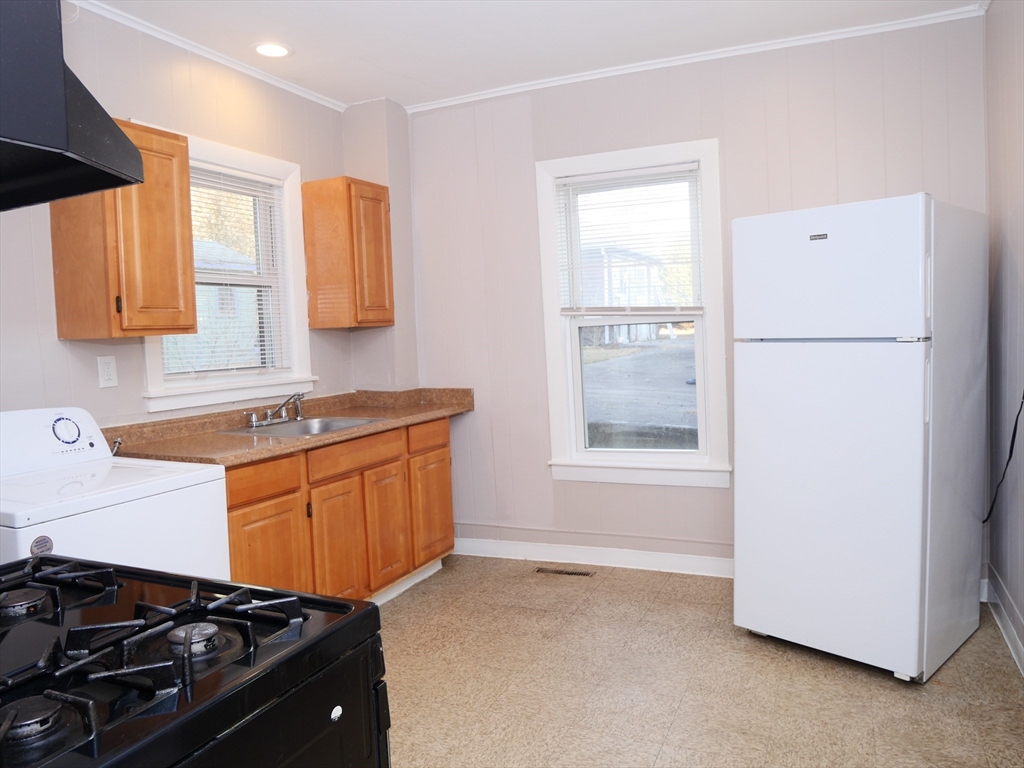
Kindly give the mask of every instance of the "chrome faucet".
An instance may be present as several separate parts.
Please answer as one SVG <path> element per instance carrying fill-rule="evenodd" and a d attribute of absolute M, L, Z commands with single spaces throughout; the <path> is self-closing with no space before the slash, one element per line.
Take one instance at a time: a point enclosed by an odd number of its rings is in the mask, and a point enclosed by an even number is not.
<path fill-rule="evenodd" d="M 301 408 L 301 401 L 304 397 L 304 393 L 294 393 L 289 397 L 275 409 L 265 409 L 265 420 L 257 421 L 256 412 L 246 411 L 242 414 L 248 417 L 248 427 L 253 428 L 290 421 L 286 409 L 289 403 L 294 403 L 295 413 L 295 421 L 303 420 Z"/>

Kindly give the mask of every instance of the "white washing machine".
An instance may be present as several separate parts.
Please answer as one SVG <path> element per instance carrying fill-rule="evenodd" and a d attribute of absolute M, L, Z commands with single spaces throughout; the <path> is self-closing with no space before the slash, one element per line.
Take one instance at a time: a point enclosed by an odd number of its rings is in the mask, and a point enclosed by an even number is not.
<path fill-rule="evenodd" d="M 49 553 L 207 578 L 230 579 L 224 467 L 218 465 L 170 462 L 114 457 L 93 417 L 80 407 L 0 412 L 0 563 Z"/>

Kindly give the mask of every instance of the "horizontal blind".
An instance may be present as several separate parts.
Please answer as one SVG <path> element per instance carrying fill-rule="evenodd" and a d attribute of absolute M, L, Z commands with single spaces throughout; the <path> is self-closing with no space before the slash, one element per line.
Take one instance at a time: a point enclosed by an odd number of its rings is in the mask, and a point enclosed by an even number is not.
<path fill-rule="evenodd" d="M 627 174 L 620 173 L 585 177 L 568 177 L 556 180 L 556 190 L 561 306 L 563 314 L 624 314 L 700 308 L 703 304 L 700 241 L 699 167 L 694 163 L 669 169 L 638 169 Z"/>
<path fill-rule="evenodd" d="M 193 242 L 196 282 L 198 334 L 163 337 L 164 372 L 168 375 L 240 370 L 289 368 L 291 364 L 287 275 L 282 234 L 282 185 L 253 177 L 196 165 L 190 169 Z"/>

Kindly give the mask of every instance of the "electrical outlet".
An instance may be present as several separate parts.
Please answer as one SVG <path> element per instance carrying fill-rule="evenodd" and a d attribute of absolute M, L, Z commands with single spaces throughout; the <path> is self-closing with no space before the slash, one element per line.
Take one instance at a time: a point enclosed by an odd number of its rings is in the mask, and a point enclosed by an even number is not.
<path fill-rule="evenodd" d="M 118 387 L 115 356 L 97 356 L 98 369 L 99 375 L 99 388 Z"/>

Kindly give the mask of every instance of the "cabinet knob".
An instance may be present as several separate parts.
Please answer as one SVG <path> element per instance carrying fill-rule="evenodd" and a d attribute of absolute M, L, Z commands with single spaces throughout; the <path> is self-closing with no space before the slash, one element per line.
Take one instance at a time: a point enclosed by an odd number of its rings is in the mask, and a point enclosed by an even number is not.
<path fill-rule="evenodd" d="M 330 716 L 332 721 L 338 721 L 343 713 L 343 709 L 340 705 L 336 705 L 333 709 Z"/>

